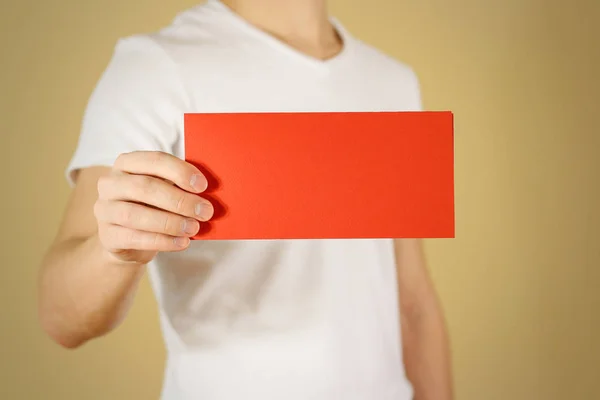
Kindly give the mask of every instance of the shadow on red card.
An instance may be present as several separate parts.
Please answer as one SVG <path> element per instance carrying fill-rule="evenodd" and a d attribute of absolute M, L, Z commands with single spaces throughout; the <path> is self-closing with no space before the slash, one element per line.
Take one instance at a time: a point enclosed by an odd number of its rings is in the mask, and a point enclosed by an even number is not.
<path fill-rule="evenodd" d="M 191 164 L 198 168 L 206 178 L 208 182 L 207 190 L 201 194 L 201 197 L 211 202 L 214 208 L 214 214 L 212 220 L 200 223 L 200 229 L 196 237 L 202 237 L 209 234 L 212 231 L 213 225 L 226 216 L 227 212 L 227 206 L 218 198 L 218 192 L 221 185 L 221 181 L 213 171 L 207 166 L 201 163 L 195 162 L 191 162 Z"/>

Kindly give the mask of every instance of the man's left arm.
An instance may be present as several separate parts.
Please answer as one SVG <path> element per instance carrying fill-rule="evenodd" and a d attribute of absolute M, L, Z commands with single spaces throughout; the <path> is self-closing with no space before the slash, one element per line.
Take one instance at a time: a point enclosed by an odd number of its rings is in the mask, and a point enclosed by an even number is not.
<path fill-rule="evenodd" d="M 428 272 L 421 239 L 395 239 L 395 248 L 399 294 L 403 355 L 407 376 L 414 388 L 414 400 L 453 400 L 453 389 L 449 340 L 443 312 L 435 289 Z"/>

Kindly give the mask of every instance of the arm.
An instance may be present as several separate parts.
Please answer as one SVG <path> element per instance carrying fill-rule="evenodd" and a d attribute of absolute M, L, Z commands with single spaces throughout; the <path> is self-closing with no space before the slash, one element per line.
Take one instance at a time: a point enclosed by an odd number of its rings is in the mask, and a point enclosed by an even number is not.
<path fill-rule="evenodd" d="M 42 327 L 51 338 L 64 347 L 75 348 L 92 338 L 102 335 L 117 326 L 126 313 L 131 299 L 144 270 L 144 266 L 141 262 L 124 265 L 104 252 L 96 234 L 97 226 L 92 210 L 97 197 L 96 192 L 96 185 L 99 178 L 108 175 L 110 168 L 98 167 L 82 171 L 69 200 L 66 212 L 58 233 L 42 263 L 39 275 L 38 313 Z"/>
<path fill-rule="evenodd" d="M 118 41 L 110 61 L 89 99 L 84 115 L 77 147 L 67 168 L 69 183 L 74 186 L 59 232 L 43 260 L 39 273 L 39 319 L 44 330 L 57 342 L 68 348 L 74 348 L 115 328 L 124 319 L 146 265 L 159 251 L 179 251 L 187 247 L 189 232 L 181 233 L 184 216 L 194 220 L 186 227 L 195 230 L 201 217 L 194 213 L 199 191 L 190 184 L 191 176 L 198 173 L 196 168 L 170 155 L 180 135 L 181 110 L 189 109 L 187 93 L 181 84 L 177 70 L 167 52 L 151 36 L 135 35 Z M 174 235 L 182 240 L 183 246 L 174 246 Z"/>
<path fill-rule="evenodd" d="M 53 340 L 67 348 L 75 348 L 114 329 L 125 317 L 147 263 L 160 251 L 181 251 L 189 246 L 189 238 L 199 231 L 199 222 L 212 218 L 212 205 L 195 195 L 206 189 L 206 179 L 195 167 L 166 153 L 150 152 L 135 152 L 120 156 L 113 168 L 99 167 L 86 168 L 80 172 L 59 232 L 42 263 L 39 276 L 39 317 L 42 327 Z"/>
<path fill-rule="evenodd" d="M 427 270 L 421 241 L 414 239 L 396 239 L 395 244 L 395 252 L 397 265 L 403 353 L 408 378 L 411 382 L 415 391 L 415 400 L 453 400 L 453 392 L 449 341 L 442 310 L 434 287 Z"/>

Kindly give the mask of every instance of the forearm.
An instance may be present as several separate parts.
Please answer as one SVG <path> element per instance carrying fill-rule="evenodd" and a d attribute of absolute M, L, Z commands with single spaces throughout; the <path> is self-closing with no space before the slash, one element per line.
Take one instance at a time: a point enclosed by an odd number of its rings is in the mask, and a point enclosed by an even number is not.
<path fill-rule="evenodd" d="M 453 400 L 453 394 L 451 368 L 450 349 L 447 331 L 443 316 L 438 305 L 428 306 L 426 310 L 419 307 L 406 312 L 402 319 L 403 354 L 408 377 L 414 388 L 414 400 Z"/>
<path fill-rule="evenodd" d="M 43 263 L 39 283 L 39 317 L 43 328 L 57 343 L 70 348 L 77 347 L 91 339 L 102 335 L 113 329 L 122 319 L 126 313 L 144 271 L 144 266 L 137 264 L 124 264 L 110 258 L 102 249 L 96 235 L 86 239 L 73 239 L 59 243 L 50 250 Z"/>

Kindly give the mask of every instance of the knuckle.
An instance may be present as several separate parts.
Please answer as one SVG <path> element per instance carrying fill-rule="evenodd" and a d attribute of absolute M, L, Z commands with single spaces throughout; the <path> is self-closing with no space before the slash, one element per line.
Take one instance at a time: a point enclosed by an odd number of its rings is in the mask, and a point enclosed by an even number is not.
<path fill-rule="evenodd" d="M 164 158 L 164 154 L 162 152 L 156 151 L 151 151 L 147 153 L 147 160 L 150 164 L 155 165 L 160 163 L 162 162 Z"/>
<path fill-rule="evenodd" d="M 133 183 L 132 187 L 138 192 L 140 196 L 145 197 L 153 196 L 155 191 L 154 181 L 151 177 L 147 176 L 136 176 Z"/>
<path fill-rule="evenodd" d="M 110 182 L 110 178 L 107 176 L 100 176 L 97 182 L 97 187 L 98 195 L 101 197 L 106 192 Z"/>
<path fill-rule="evenodd" d="M 103 247 L 110 250 L 120 249 L 119 248 L 117 237 L 117 232 L 115 227 L 111 227 L 102 225 L 98 229 L 98 236 Z"/>
<path fill-rule="evenodd" d="M 154 233 L 153 236 L 152 241 L 154 249 L 155 248 L 159 248 L 161 244 L 162 240 L 160 239 L 164 238 L 159 234 Z"/>
<path fill-rule="evenodd" d="M 173 201 L 174 205 L 175 212 L 179 214 L 185 214 L 188 202 L 187 196 L 181 191 L 179 191 L 174 197 Z"/>
<path fill-rule="evenodd" d="M 121 230 L 121 234 L 119 236 L 119 243 L 122 248 L 126 248 L 133 247 L 137 244 L 140 244 L 143 240 L 143 236 L 138 231 L 130 229 L 125 230 Z"/>
<path fill-rule="evenodd" d="M 125 225 L 129 225 L 135 223 L 137 218 L 136 219 L 136 214 L 135 209 L 133 205 L 128 203 L 120 202 L 116 212 L 116 216 L 117 222 Z"/>
<path fill-rule="evenodd" d="M 103 203 L 100 201 L 96 201 L 93 206 L 93 214 L 97 221 L 102 219 L 103 211 Z"/>
<path fill-rule="evenodd" d="M 163 219 L 162 224 L 163 232 L 166 233 L 174 233 L 175 229 L 173 218 L 169 216 L 164 216 Z"/>
<path fill-rule="evenodd" d="M 117 156 L 113 165 L 113 168 L 120 170 L 126 169 L 125 168 L 125 166 L 127 161 L 130 156 L 131 153 L 122 153 Z"/>
<path fill-rule="evenodd" d="M 99 225 L 97 229 L 97 235 L 101 243 L 104 245 L 106 244 L 106 227 L 102 225 Z"/>

